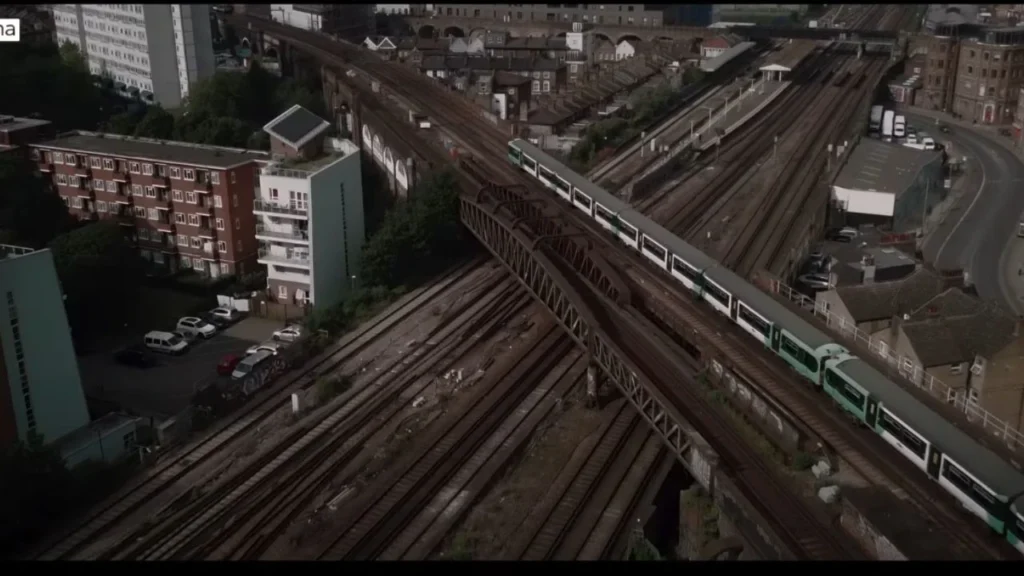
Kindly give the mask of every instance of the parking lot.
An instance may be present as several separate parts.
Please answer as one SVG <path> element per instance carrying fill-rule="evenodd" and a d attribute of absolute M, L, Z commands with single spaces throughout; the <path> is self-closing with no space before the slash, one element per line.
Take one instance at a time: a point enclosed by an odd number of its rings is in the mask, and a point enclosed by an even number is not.
<path fill-rule="evenodd" d="M 274 331 L 283 327 L 281 322 L 248 316 L 208 340 L 196 340 L 186 353 L 180 356 L 152 354 L 159 364 L 145 369 L 118 364 L 113 357 L 113 350 L 79 357 L 79 365 L 83 386 L 88 396 L 101 400 L 112 402 L 143 416 L 160 418 L 176 414 L 189 405 L 197 385 L 216 375 L 216 367 L 221 358 L 229 354 L 243 355 L 247 347 L 269 339 Z M 142 334 L 138 334 L 138 343 L 142 342 Z"/>

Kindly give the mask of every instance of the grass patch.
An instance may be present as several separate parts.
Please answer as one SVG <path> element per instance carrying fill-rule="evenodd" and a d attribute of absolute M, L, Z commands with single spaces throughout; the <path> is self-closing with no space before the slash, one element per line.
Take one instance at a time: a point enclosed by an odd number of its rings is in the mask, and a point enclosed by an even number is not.
<path fill-rule="evenodd" d="M 351 388 L 352 384 L 351 378 L 347 375 L 343 374 L 320 377 L 317 382 L 316 387 L 317 398 L 320 403 L 325 403 L 336 397 Z"/>

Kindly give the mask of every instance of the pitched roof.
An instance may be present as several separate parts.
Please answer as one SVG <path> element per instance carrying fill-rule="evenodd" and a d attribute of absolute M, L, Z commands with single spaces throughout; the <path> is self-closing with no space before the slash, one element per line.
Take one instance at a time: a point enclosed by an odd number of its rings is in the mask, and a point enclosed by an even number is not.
<path fill-rule="evenodd" d="M 911 319 L 902 325 L 903 332 L 924 367 L 942 366 L 972 361 L 977 355 L 989 359 L 1017 338 L 1012 334 L 1017 320 L 1008 311 L 998 304 L 984 301 L 953 288 L 946 291 L 929 300 L 911 315 Z"/>
<path fill-rule="evenodd" d="M 732 46 L 728 39 L 722 36 L 718 36 L 705 40 L 702 44 L 702 48 L 712 48 L 727 49 Z"/>
<path fill-rule="evenodd" d="M 479 57 L 460 55 L 449 55 L 437 54 L 424 58 L 420 67 L 429 70 L 458 70 L 462 69 L 483 70 L 532 71 L 541 71 L 545 70 L 552 71 L 563 69 L 565 65 L 555 60 L 539 58 L 519 58 L 507 57 L 501 58 Z"/>
<path fill-rule="evenodd" d="M 920 308 L 925 303 L 943 291 L 945 282 L 937 273 L 922 267 L 901 280 L 873 284 L 839 287 L 835 291 L 846 307 L 854 321 L 858 323 L 891 318 L 893 315 L 909 313 Z"/>
<path fill-rule="evenodd" d="M 312 139 L 329 128 L 330 123 L 297 104 L 270 122 L 262 128 L 269 134 L 296 149 L 304 145 Z"/>
<path fill-rule="evenodd" d="M 214 168 L 227 168 L 249 162 L 260 160 L 268 160 L 269 156 L 263 152 L 162 140 L 129 137 L 120 135 L 77 131 L 62 134 L 52 140 L 33 143 L 29 146 L 42 149 L 111 156 L 134 160 L 147 160 L 159 163 L 178 164 Z"/>

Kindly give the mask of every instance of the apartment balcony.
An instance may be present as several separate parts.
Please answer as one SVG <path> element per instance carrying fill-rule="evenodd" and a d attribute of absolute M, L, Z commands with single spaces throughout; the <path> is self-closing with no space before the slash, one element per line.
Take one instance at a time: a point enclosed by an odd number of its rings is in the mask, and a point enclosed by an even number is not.
<path fill-rule="evenodd" d="M 213 186 L 212 181 L 209 176 L 205 177 L 195 182 L 193 186 L 193 190 L 198 193 L 207 194 L 212 193 Z"/>
<path fill-rule="evenodd" d="M 257 224 L 256 229 L 256 238 L 262 240 L 274 240 L 299 243 L 308 245 L 309 241 L 308 231 L 292 229 L 288 230 L 275 230 L 268 227 L 263 224 Z"/>
<path fill-rule="evenodd" d="M 127 226 L 135 227 L 135 218 L 133 214 L 127 213 L 113 213 L 108 215 L 110 218 L 122 225 Z"/>
<path fill-rule="evenodd" d="M 168 176 L 152 175 L 153 180 L 151 185 L 155 187 L 164 188 L 170 188 L 170 179 Z"/>
<path fill-rule="evenodd" d="M 74 173 L 79 176 L 83 178 L 90 179 L 92 178 L 92 170 L 89 166 L 81 165 L 76 165 L 74 168 Z"/>
<path fill-rule="evenodd" d="M 175 224 L 168 220 L 160 219 L 155 220 L 150 220 L 156 228 L 158 230 L 165 233 L 171 234 L 175 233 L 176 229 Z"/>
<path fill-rule="evenodd" d="M 126 184 L 130 182 L 130 173 L 126 170 L 120 170 L 113 173 L 112 179 L 117 182 L 125 183 Z"/>
<path fill-rule="evenodd" d="M 258 256 L 258 262 L 265 265 L 269 265 L 274 264 L 302 268 L 307 269 L 311 267 L 311 260 L 307 254 L 293 252 L 277 253 L 271 252 L 268 248 L 264 247 L 259 249 Z"/>
<path fill-rule="evenodd" d="M 284 204 L 279 204 L 256 199 L 254 202 L 254 213 L 259 214 L 298 218 L 304 219 L 308 217 L 308 205 L 296 203 Z"/>
<path fill-rule="evenodd" d="M 207 224 L 202 224 L 197 227 L 197 234 L 199 237 L 212 239 L 216 237 L 216 231 L 212 227 Z"/>
<path fill-rule="evenodd" d="M 48 173 L 52 173 L 54 169 L 53 166 L 54 166 L 52 162 L 42 162 L 38 164 L 38 170 L 42 172 Z"/>

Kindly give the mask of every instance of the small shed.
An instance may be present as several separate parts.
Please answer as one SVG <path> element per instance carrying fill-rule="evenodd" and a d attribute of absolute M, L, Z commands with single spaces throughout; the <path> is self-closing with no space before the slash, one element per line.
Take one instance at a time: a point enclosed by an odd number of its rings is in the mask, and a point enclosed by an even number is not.
<path fill-rule="evenodd" d="M 762 72 L 763 80 L 768 81 L 782 81 L 784 73 L 788 73 L 792 70 L 785 66 L 778 64 L 769 64 L 758 69 Z"/>
<path fill-rule="evenodd" d="M 55 443 L 68 468 L 73 468 L 89 460 L 109 463 L 113 463 L 126 459 L 136 453 L 138 418 L 127 414 L 110 413 L 64 436 Z"/>

